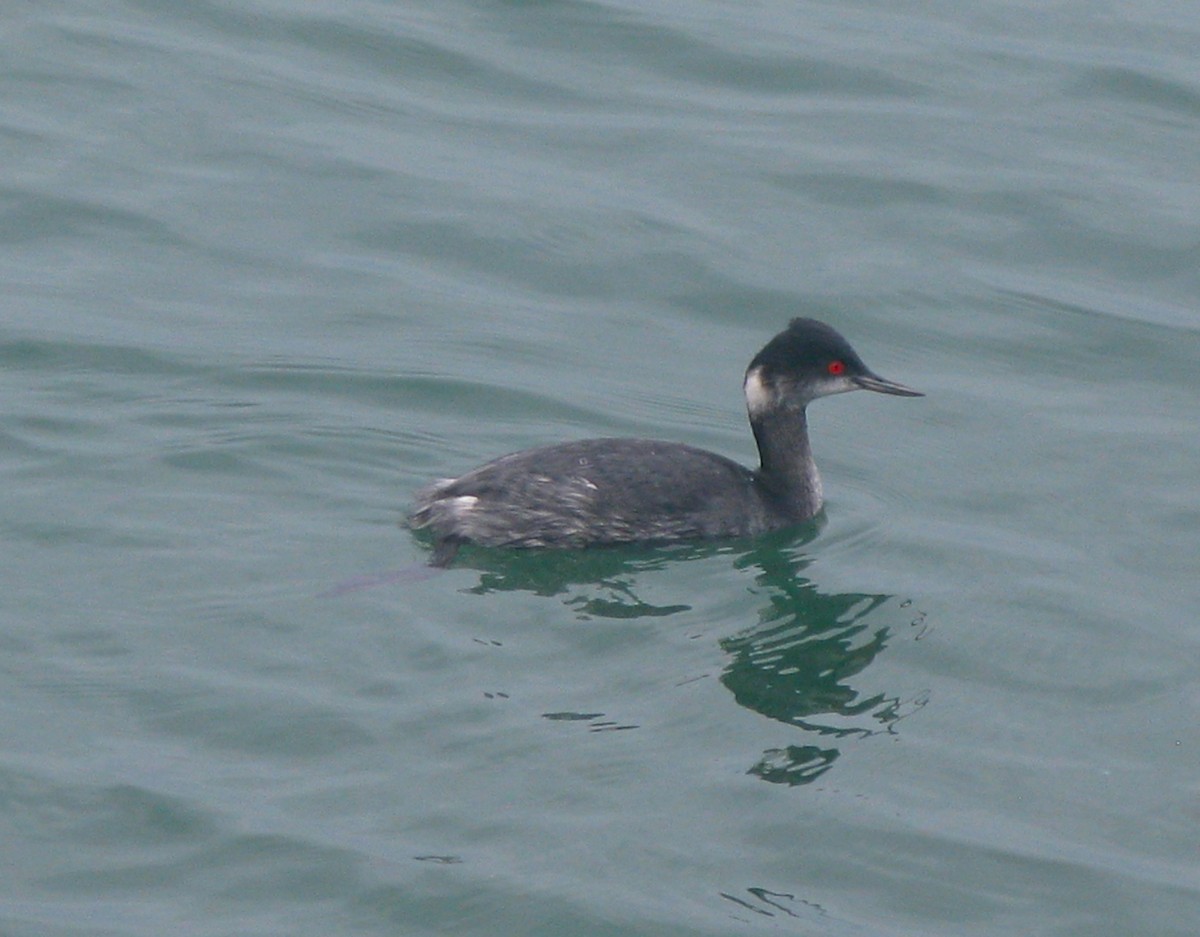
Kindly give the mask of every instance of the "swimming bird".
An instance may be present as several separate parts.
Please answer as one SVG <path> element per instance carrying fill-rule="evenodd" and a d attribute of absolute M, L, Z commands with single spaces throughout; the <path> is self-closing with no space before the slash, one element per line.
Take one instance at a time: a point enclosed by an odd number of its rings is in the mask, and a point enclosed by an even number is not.
<path fill-rule="evenodd" d="M 603 438 L 566 442 L 520 451 L 497 458 L 457 478 L 437 480 L 417 493 L 408 524 L 432 531 L 435 544 L 430 566 L 448 566 L 463 543 L 512 548 L 579 548 L 602 545 L 747 537 L 798 524 L 816 515 L 823 505 L 822 486 L 809 442 L 805 408 L 817 398 L 861 389 L 914 398 L 924 394 L 871 372 L 844 337 L 827 324 L 810 318 L 796 318 L 757 353 L 746 370 L 743 387 L 749 419 L 761 462 L 755 470 L 717 454 L 680 443 L 636 438 Z"/>

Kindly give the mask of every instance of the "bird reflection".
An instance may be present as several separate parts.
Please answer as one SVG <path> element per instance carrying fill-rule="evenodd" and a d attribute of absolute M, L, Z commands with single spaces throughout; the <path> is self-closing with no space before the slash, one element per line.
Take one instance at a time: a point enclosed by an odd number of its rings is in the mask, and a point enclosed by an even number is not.
<path fill-rule="evenodd" d="M 749 771 L 765 780 L 792 785 L 809 783 L 829 770 L 840 755 L 836 741 L 894 731 L 895 723 L 926 703 L 924 695 L 907 700 L 884 692 L 862 693 L 856 680 L 885 648 L 892 636 L 890 627 L 876 621 L 875 612 L 894 597 L 882 594 L 850 593 L 823 594 L 813 582 L 798 575 L 809 561 L 793 549 L 766 544 L 741 558 L 738 567 L 759 569 L 756 579 L 767 598 L 756 624 L 718 642 L 730 658 L 720 678 L 739 704 L 772 719 L 804 730 L 820 738 L 821 744 L 792 745 L 768 750 Z"/>
<path fill-rule="evenodd" d="M 717 641 L 728 658 L 719 678 L 739 705 L 807 734 L 807 740 L 766 750 L 747 772 L 769 782 L 795 786 L 810 783 L 829 771 L 841 755 L 840 742 L 895 731 L 896 723 L 927 703 L 924 694 L 906 699 L 890 692 L 865 690 L 864 672 L 894 637 L 879 611 L 886 603 L 907 607 L 890 595 L 873 593 L 825 593 L 803 574 L 812 559 L 802 551 L 818 530 L 811 524 L 805 531 L 767 535 L 748 548 L 743 544 L 685 544 L 676 546 L 570 551 L 464 551 L 458 566 L 477 570 L 480 580 L 466 591 L 479 594 L 516 590 L 547 596 L 566 596 L 563 602 L 581 618 L 624 619 L 667 616 L 691 610 L 690 604 L 651 604 L 637 595 L 640 578 L 680 560 L 729 555 L 737 568 L 752 571 L 761 602 L 756 622 Z"/>
<path fill-rule="evenodd" d="M 500 591 L 525 591 L 548 597 L 574 592 L 564 602 L 582 617 L 620 619 L 666 616 L 691 610 L 688 604 L 655 605 L 644 601 L 636 594 L 636 582 L 642 574 L 657 571 L 679 560 L 737 552 L 730 547 L 707 544 L 684 544 L 664 547 L 601 548 L 570 551 L 512 551 L 484 550 L 460 553 L 459 567 L 469 566 L 479 572 L 479 583 L 465 591 L 481 595 Z"/>

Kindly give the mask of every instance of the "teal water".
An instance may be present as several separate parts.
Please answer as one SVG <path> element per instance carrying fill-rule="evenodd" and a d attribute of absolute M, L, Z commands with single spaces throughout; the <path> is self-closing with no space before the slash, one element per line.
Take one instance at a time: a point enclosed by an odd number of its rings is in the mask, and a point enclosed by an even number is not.
<path fill-rule="evenodd" d="M 605 935 L 1189 935 L 1200 920 L 1199 434 L 1200 284 L 1200 15 L 1185 4 L 693 3 L 74 3 L 22 5 L 0 16 L 0 480 L 0 861 L 0 932 L 6 935 L 314 934 Z M 854 394 L 815 403 L 810 420 L 829 505 L 819 524 L 755 543 L 518 556 L 473 551 L 440 576 L 413 576 L 429 551 L 397 524 L 415 487 L 507 451 L 566 438 L 620 434 L 666 437 L 752 460 L 739 383 L 751 355 L 794 314 L 833 322 L 878 372 L 926 391 L 922 401 Z M 385 582 L 337 594 L 338 584 L 373 577 Z"/>

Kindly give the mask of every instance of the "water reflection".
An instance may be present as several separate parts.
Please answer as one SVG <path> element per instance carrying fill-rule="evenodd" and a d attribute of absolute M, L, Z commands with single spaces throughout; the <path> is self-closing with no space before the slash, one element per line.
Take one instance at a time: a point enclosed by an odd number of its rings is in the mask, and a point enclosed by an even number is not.
<path fill-rule="evenodd" d="M 681 560 L 736 552 L 731 546 L 683 544 L 657 548 L 639 547 L 569 551 L 481 551 L 461 554 L 455 566 L 476 569 L 480 581 L 466 592 L 483 595 L 503 591 L 526 591 L 547 597 L 573 593 L 563 602 L 582 618 L 626 619 L 665 616 L 691 610 L 692 605 L 677 603 L 656 606 L 643 600 L 636 594 L 636 583 L 643 574 L 659 570 Z"/>
<path fill-rule="evenodd" d="M 893 638 L 893 629 L 878 612 L 886 603 L 905 607 L 891 595 L 872 593 L 826 593 L 803 574 L 812 559 L 802 551 L 815 534 L 815 528 L 798 537 L 795 533 L 765 537 L 753 545 L 683 545 L 664 548 L 624 549 L 565 552 L 482 551 L 464 555 L 455 566 L 478 570 L 479 581 L 466 591 L 482 595 L 498 591 L 519 590 L 559 597 L 581 618 L 624 619 L 672 615 L 693 610 L 689 604 L 651 604 L 638 595 L 643 575 L 682 561 L 729 554 L 738 569 L 751 571 L 760 602 L 756 622 L 717 641 L 729 659 L 719 677 L 739 705 L 807 734 L 810 739 L 765 750 L 747 772 L 769 782 L 795 786 L 810 783 L 828 772 L 841 755 L 840 742 L 894 731 L 898 721 L 926 704 L 924 694 L 904 699 L 893 693 L 869 689 L 863 674 Z M 912 623 L 924 627 L 923 615 Z"/>
<path fill-rule="evenodd" d="M 742 556 L 737 566 L 759 570 L 755 578 L 767 600 L 756 624 L 718 642 L 730 659 L 720 678 L 740 705 L 820 737 L 821 744 L 790 745 L 767 750 L 749 772 L 767 781 L 792 785 L 810 783 L 829 770 L 841 753 L 835 741 L 895 731 L 895 723 L 927 703 L 924 693 L 907 700 L 885 692 L 864 693 L 855 683 L 888 644 L 893 630 L 872 613 L 894 598 L 884 594 L 850 593 L 821 593 L 816 584 L 799 575 L 809 561 L 796 547 L 768 542 Z"/>

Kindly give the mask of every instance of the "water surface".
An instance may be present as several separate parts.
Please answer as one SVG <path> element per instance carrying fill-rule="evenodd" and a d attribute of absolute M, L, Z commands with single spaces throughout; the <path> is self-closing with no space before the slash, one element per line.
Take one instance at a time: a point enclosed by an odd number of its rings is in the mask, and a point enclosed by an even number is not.
<path fill-rule="evenodd" d="M 287 4 L 146 2 L 29 4 L 9 14 L 0 44 L 1 479 L 1 573 L 0 928 L 5 934 L 482 934 L 1181 935 L 1195 933 L 1200 711 L 1198 389 L 1200 18 L 1184 5 L 1000 4 L 506 2 Z M 657 435 L 753 460 L 739 387 L 749 357 L 794 314 L 830 320 L 879 372 L 926 391 L 922 401 L 853 394 L 815 403 L 810 422 L 829 502 L 819 522 L 758 542 L 518 556 L 473 550 L 442 575 L 415 576 L 429 548 L 397 525 L 416 486 L 510 450 L 585 435 Z"/>

